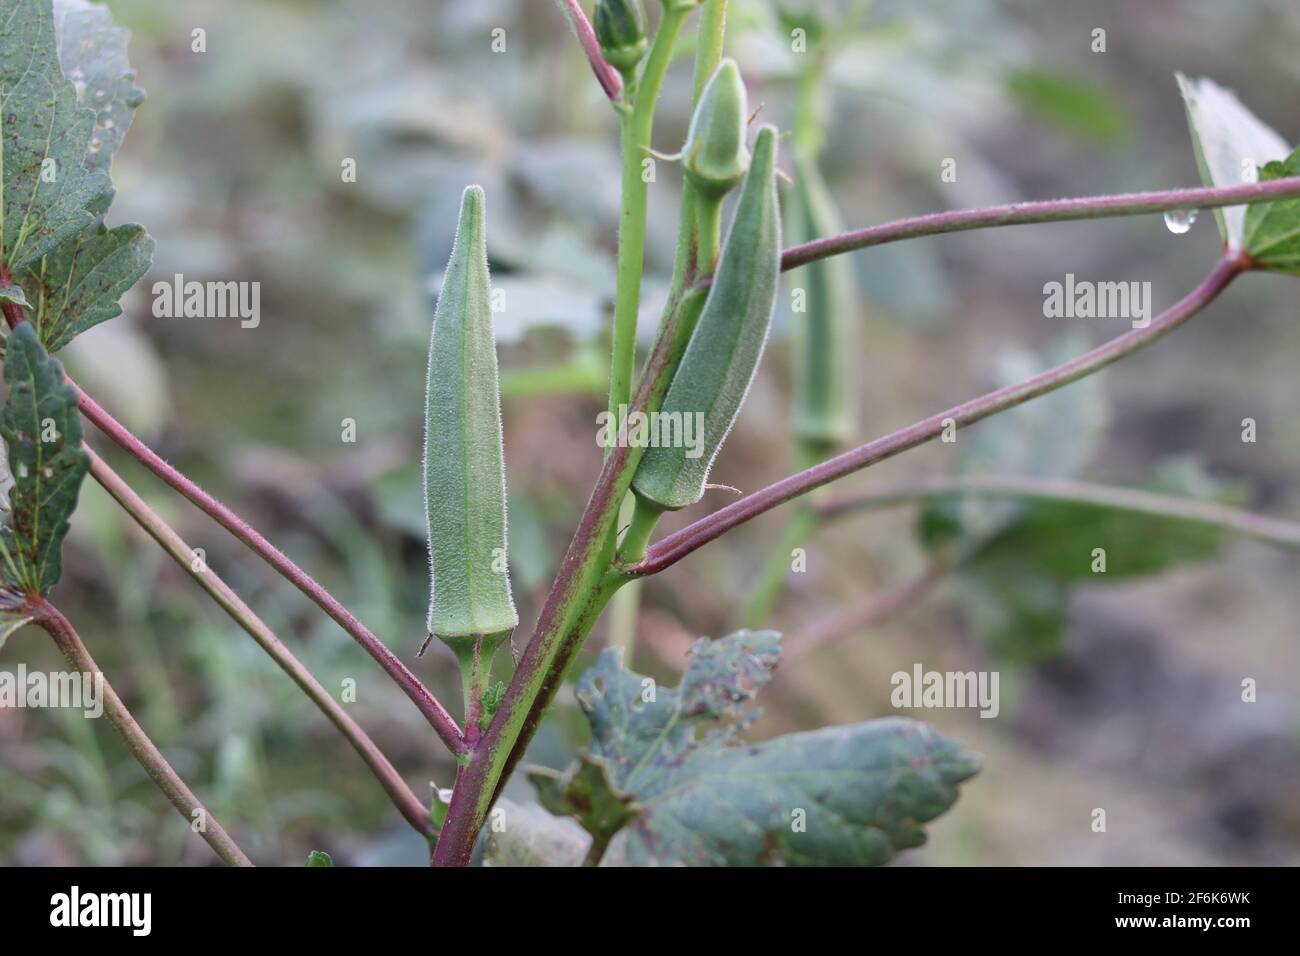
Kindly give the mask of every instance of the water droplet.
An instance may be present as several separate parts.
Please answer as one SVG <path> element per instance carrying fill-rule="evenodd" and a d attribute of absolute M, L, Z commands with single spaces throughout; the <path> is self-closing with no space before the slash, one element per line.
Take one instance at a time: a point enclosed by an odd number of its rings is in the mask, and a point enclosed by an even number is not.
<path fill-rule="evenodd" d="M 1164 215 L 1164 222 L 1169 231 L 1177 236 L 1187 233 L 1197 218 L 1198 211 L 1194 209 L 1190 210 L 1180 210 L 1167 211 Z"/>

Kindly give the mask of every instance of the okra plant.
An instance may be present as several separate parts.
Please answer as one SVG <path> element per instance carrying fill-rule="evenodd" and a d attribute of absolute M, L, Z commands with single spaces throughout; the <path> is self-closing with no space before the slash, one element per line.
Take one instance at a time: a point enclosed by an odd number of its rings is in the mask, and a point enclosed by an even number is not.
<path fill-rule="evenodd" d="M 943 212 L 844 231 L 818 164 L 824 135 L 824 77 L 846 23 L 828 22 L 809 5 L 777 2 L 772 23 L 808 45 L 792 119 L 752 109 L 742 64 L 723 56 L 728 0 L 596 0 L 590 19 L 579 0 L 557 0 L 607 99 L 621 138 L 621 199 L 607 400 L 614 436 L 538 617 L 522 631 L 511 590 L 502 422 L 484 189 L 465 184 L 454 242 L 430 327 L 423 472 L 431 582 L 425 640 L 392 634 L 395 652 L 269 540 L 148 447 L 66 374 L 54 353 L 121 311 L 119 300 L 149 269 L 155 243 L 140 225 L 109 226 L 112 158 L 144 98 L 127 61 L 127 36 L 90 0 L 4 0 L 0 8 L 0 299 L 8 328 L 4 343 L 5 526 L 0 531 L 0 643 L 27 624 L 45 630 L 76 671 L 99 672 L 84 641 L 50 598 L 62 571 L 61 547 L 87 473 L 264 649 L 354 747 L 437 865 L 529 863 L 746 865 L 881 864 L 925 840 L 924 825 L 949 810 L 981 765 L 975 754 L 915 719 L 889 718 L 752 740 L 753 701 L 783 657 L 782 635 L 763 627 L 785 580 L 789 551 L 841 515 L 918 501 L 931 565 L 899 595 L 877 595 L 851 619 L 865 622 L 939 576 L 1039 575 L 1050 592 L 1081 576 L 1073 562 L 1100 539 L 1129 574 L 1153 571 L 1179 557 L 1139 558 L 1125 543 L 1155 533 L 1200 558 L 1232 531 L 1287 547 L 1300 547 L 1300 525 L 1197 497 L 1078 481 L 1079 444 L 1010 475 L 977 474 L 1007 435 L 1008 415 L 966 433 L 968 427 L 1024 404 L 1063 415 L 1056 394 L 1183 326 L 1246 271 L 1300 272 L 1300 155 L 1212 80 L 1179 78 L 1204 186 Z M 878 357 L 864 338 L 850 252 L 919 236 L 1020 224 L 1151 214 L 1184 221 L 1188 211 L 1209 208 L 1218 220 L 1224 252 L 1199 285 L 1149 322 L 1088 351 L 1076 345 L 1046 368 L 1013 369 L 1004 386 L 860 445 L 859 386 Z M 456 761 L 455 781 L 422 800 L 364 731 L 258 616 L 86 442 L 115 443 L 295 585 L 362 647 L 405 693 Z M 677 687 L 662 687 L 627 667 L 627 646 L 605 649 L 589 667 L 578 666 L 589 633 L 615 599 L 636 619 L 635 586 L 744 523 L 783 504 L 791 517 L 731 635 L 698 638 Z M 787 283 L 792 283 L 794 474 L 714 508 L 709 477 L 757 374 Z M 680 163 L 683 178 L 673 279 L 653 343 L 639 364 L 635 337 L 642 287 L 653 164 Z M 183 781 L 109 686 L 104 711 L 131 751 L 196 833 L 229 865 L 252 862 Z M 570 679 L 591 737 L 565 770 L 527 766 L 537 803 L 515 804 L 501 795 L 560 690 Z M 958 474 L 862 497 L 831 497 L 829 484 L 924 443 L 961 434 Z M 668 69 L 684 50 L 694 59 L 692 114 L 684 144 L 663 143 L 654 121 Z M 463 678 L 459 721 L 403 663 L 428 648 L 454 656 Z M 1034 523 L 1073 529 L 1066 563 L 1035 552 Z M 668 441 L 644 442 L 633 422 L 666 421 Z M 664 513 L 686 509 L 694 520 L 656 538 Z M 1023 416 L 1012 429 L 1021 439 L 1035 427 Z M 331 866 L 329 852 L 317 851 L 307 865 Z"/>

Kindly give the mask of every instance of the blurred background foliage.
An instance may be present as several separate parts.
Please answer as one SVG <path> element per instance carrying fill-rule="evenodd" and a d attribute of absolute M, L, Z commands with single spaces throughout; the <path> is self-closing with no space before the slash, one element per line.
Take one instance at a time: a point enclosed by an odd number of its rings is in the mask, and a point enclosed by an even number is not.
<path fill-rule="evenodd" d="M 116 162 L 114 222 L 141 221 L 159 241 L 153 271 L 125 301 L 126 315 L 85 335 L 65 355 L 71 373 L 160 452 L 238 510 L 332 590 L 459 712 L 454 665 L 438 647 L 416 662 L 428 589 L 418 457 L 429 318 L 464 184 L 485 186 L 503 375 L 512 567 L 524 639 L 595 476 L 618 206 L 616 122 L 553 3 L 527 0 L 113 0 L 114 17 L 133 31 L 132 60 L 149 95 Z M 760 735 L 889 714 L 890 674 L 901 669 L 1001 670 L 1002 715 L 995 721 L 957 710 L 915 713 L 986 755 L 986 768 L 906 863 L 1293 863 L 1300 860 L 1300 598 L 1297 556 L 1241 540 L 1169 539 L 1170 528 L 1109 528 L 1119 571 L 1104 583 L 1061 566 L 1099 526 L 1092 517 L 982 503 L 859 514 L 809 539 L 807 573 L 791 575 L 769 623 L 792 634 L 917 574 L 938 537 L 978 535 L 980 557 L 889 619 L 790 662 L 768 693 Z M 856 34 L 836 38 L 823 169 L 845 223 L 860 225 L 943 208 L 1198 183 L 1174 70 L 1214 76 L 1291 141 L 1300 138 L 1300 11 L 1288 0 L 1094 0 L 1084 3 L 977 0 L 879 0 Z M 256 861 L 298 864 L 317 846 L 342 864 L 421 863 L 426 854 L 351 751 L 293 685 L 88 482 L 55 596 L 147 730 Z M 1251 275 L 1178 335 L 1091 382 L 845 481 L 844 493 L 964 470 L 1057 474 L 1233 499 L 1277 516 L 1300 513 L 1300 430 L 1294 428 L 1300 336 L 1293 279 Z M 1176 237 L 1155 216 L 930 238 L 859 253 L 851 259 L 863 299 L 860 440 L 867 440 L 1125 330 L 1125 321 L 1044 319 L 1041 287 L 1072 272 L 1080 279 L 1151 281 L 1157 311 L 1195 284 L 1218 251 L 1210 216 Z M 0 710 L 0 861 L 12 864 L 210 862 L 105 725 L 54 711 Z M 331 688 L 357 680 L 353 710 L 422 797 L 453 779 L 451 762 L 408 703 L 342 632 L 262 564 L 130 461 L 114 462 Z M 673 683 L 691 637 L 730 631 L 783 527 L 779 513 L 752 523 L 647 584 L 633 664 Z M 749 492 L 791 468 L 786 315 L 713 479 Z M 765 0 L 733 0 L 727 41 L 766 120 L 791 126 L 798 61 Z M 261 282 L 262 323 L 152 317 L 149 287 L 174 276 Z M 671 270 L 679 173 L 661 161 L 652 194 L 642 335 L 652 335 Z M 685 135 L 690 87 L 687 43 L 667 80 L 654 142 L 670 153 Z M 568 761 L 582 723 L 564 694 L 531 757 L 558 766 Z M 0 649 L 0 667 L 57 668 L 54 648 L 29 628 Z M 730 500 L 719 490 L 664 530 Z M 1092 808 L 1107 809 L 1108 833 L 1090 832 Z M 1259 681 L 1259 702 L 1240 702 L 1244 677 Z M 1259 441 L 1241 442 L 1242 418 L 1258 422 Z M 207 53 L 191 52 L 192 29 L 205 29 Z M 506 29 L 506 52 L 489 52 L 495 27 Z M 1091 52 L 1093 28 L 1106 29 L 1106 53 Z M 344 159 L 356 160 L 356 183 L 341 181 Z M 356 420 L 356 443 L 343 442 L 344 419 Z M 584 660 L 605 642 L 602 624 Z M 956 182 L 938 175 L 955 158 Z"/>

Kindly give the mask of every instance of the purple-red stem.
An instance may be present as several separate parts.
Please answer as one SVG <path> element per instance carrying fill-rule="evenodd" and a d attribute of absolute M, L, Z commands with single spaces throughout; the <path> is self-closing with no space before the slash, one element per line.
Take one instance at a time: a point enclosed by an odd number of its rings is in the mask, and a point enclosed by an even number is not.
<path fill-rule="evenodd" d="M 838 254 L 900 240 L 990 227 L 1121 216 L 1179 210 L 1191 210 L 1236 205 L 1252 201 L 1275 200 L 1300 197 L 1300 176 L 1224 187 L 1200 187 L 1114 195 L 1025 202 L 975 209 L 955 210 L 913 217 L 867 227 L 828 237 L 819 238 L 785 250 L 782 255 L 781 267 L 783 271 Z"/>
<path fill-rule="evenodd" d="M 1205 307 L 1239 274 L 1250 266 L 1245 256 L 1224 257 L 1196 288 L 1144 328 L 1130 331 L 1085 354 L 1017 384 L 999 389 L 951 408 L 763 488 L 667 536 L 649 548 L 643 560 L 622 570 L 640 576 L 658 573 L 728 531 L 798 496 L 938 437 L 950 420 L 960 428 L 1084 377 L 1161 338 Z"/>
<path fill-rule="evenodd" d="M 73 670 L 85 674 L 98 674 L 102 680 L 103 712 L 136 759 L 189 825 L 202 824 L 198 832 L 220 858 L 231 866 L 252 867 L 252 862 L 171 766 L 162 753 L 136 721 L 102 673 L 72 625 L 60 611 L 39 595 L 27 595 L 22 612 L 49 634 Z"/>
<path fill-rule="evenodd" d="M 613 102 L 618 102 L 622 88 L 622 79 L 618 71 L 603 58 L 599 42 L 592 26 L 578 0 L 558 0 L 569 23 L 584 50 L 593 72 L 608 98 Z"/>
<path fill-rule="evenodd" d="M 79 407 L 83 414 L 125 451 L 209 516 L 262 558 L 330 616 L 370 654 L 415 704 L 451 752 L 458 756 L 466 750 L 464 739 L 454 719 L 431 693 L 392 652 L 329 592 L 230 509 L 160 457 L 67 377 L 67 383 L 77 391 Z M 25 320 L 22 307 L 6 301 L 3 310 L 9 325 L 15 327 Z"/>

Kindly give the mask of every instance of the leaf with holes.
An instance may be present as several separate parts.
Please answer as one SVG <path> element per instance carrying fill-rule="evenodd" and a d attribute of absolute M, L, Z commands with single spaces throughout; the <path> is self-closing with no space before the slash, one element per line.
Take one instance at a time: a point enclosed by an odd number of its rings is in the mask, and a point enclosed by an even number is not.
<path fill-rule="evenodd" d="M 875 865 L 925 840 L 922 824 L 944 812 L 956 799 L 958 785 L 978 771 L 977 758 L 923 724 L 900 718 L 784 736 L 754 744 L 740 742 L 736 734 L 756 716 L 745 708 L 779 660 L 779 635 L 770 631 L 739 631 L 723 639 L 698 641 L 679 688 L 657 688 L 650 679 L 623 669 L 616 652 L 607 650 L 578 683 L 577 696 L 593 732 L 590 754 L 581 762 L 601 771 L 595 786 L 575 786 L 583 777 L 582 765 L 567 774 L 561 787 L 552 776 L 550 797 L 562 790 L 569 814 L 590 822 L 588 795 L 603 788 L 627 807 L 624 823 L 609 852 L 629 864 L 740 865 Z"/>
<path fill-rule="evenodd" d="M 0 262 L 12 275 L 35 265 L 40 258 L 96 223 L 111 197 L 112 184 L 105 169 L 88 167 L 85 162 L 96 124 L 95 112 L 80 105 L 73 85 L 62 73 L 57 53 L 51 0 L 11 0 L 0 28 L 0 177 L 4 196 L 0 212 Z"/>
<path fill-rule="evenodd" d="M 15 272 L 14 278 L 44 345 L 50 352 L 56 352 L 81 333 L 122 313 L 118 300 L 149 270 L 155 243 L 140 224 L 127 224 L 110 229 L 98 220 L 51 250 L 27 270 Z M 72 84 L 78 106 L 94 112 L 94 129 L 84 148 L 84 169 L 107 173 L 144 94 L 135 84 L 127 56 L 128 31 L 113 26 L 107 9 L 81 0 L 55 0 L 54 23 L 61 71 Z M 98 217 L 106 212 L 113 196 L 111 188 L 87 208 Z"/>
<path fill-rule="evenodd" d="M 9 335 L 4 374 L 9 388 L 8 400 L 0 420 L 0 432 L 7 444 L 8 460 L 13 477 L 7 526 L 0 528 L 1 575 L 11 586 L 28 593 L 47 594 L 61 575 L 61 547 L 90 461 L 81 447 L 82 432 L 75 391 L 65 382 L 61 365 L 46 353 L 29 322 L 21 324 Z"/>

